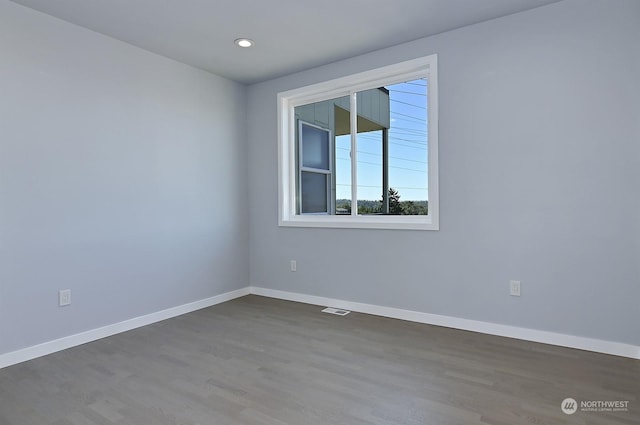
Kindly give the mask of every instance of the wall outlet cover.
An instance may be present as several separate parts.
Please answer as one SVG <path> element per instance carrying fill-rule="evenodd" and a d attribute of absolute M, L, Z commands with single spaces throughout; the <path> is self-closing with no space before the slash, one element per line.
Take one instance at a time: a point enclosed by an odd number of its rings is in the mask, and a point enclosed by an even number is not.
<path fill-rule="evenodd" d="M 71 304 L 71 291 L 70 289 L 66 289 L 64 290 L 60 290 L 59 293 L 59 306 L 66 306 Z"/>

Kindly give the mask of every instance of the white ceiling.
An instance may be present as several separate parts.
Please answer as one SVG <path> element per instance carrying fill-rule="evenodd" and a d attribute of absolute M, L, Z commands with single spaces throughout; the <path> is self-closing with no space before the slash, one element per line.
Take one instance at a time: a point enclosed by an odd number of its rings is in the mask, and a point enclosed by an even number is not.
<path fill-rule="evenodd" d="M 87 0 L 12 0 L 15 2 L 159 54 L 243 83 L 254 83 L 457 28 L 556 2 L 560 0 Z M 255 48 L 247 49 L 236 48 L 232 41 L 239 37 L 250 37 L 256 42 Z"/>

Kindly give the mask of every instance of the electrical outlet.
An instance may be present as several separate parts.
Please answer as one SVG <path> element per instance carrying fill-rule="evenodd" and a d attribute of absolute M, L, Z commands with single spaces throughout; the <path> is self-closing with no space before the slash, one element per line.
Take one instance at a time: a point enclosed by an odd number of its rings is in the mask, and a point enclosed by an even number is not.
<path fill-rule="evenodd" d="M 291 260 L 290 263 L 290 271 L 292 272 L 296 272 L 297 270 L 297 264 L 296 260 Z"/>
<path fill-rule="evenodd" d="M 521 296 L 521 281 L 511 280 L 510 283 L 510 295 L 513 296 Z"/>
<path fill-rule="evenodd" d="M 66 289 L 64 290 L 60 290 L 59 293 L 59 306 L 66 306 L 71 304 L 71 291 L 70 289 Z"/>

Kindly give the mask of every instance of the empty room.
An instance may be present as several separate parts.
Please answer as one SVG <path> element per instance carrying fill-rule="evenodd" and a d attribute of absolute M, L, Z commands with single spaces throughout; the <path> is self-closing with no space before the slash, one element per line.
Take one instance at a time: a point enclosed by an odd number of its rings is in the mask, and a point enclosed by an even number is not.
<path fill-rule="evenodd" d="M 563 425 L 637 425 L 640 421 L 640 0 L 102 0 L 0 0 L 0 425 Z"/>

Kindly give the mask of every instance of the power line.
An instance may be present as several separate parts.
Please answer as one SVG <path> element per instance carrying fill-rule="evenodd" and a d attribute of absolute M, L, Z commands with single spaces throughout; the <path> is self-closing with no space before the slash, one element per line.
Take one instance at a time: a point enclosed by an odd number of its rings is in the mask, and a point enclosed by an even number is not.
<path fill-rule="evenodd" d="M 389 139 L 394 139 L 406 141 L 416 143 L 422 144 L 426 144 L 426 141 L 422 138 L 418 140 L 414 139 L 408 139 L 390 134 Z M 381 142 L 383 138 L 370 135 L 358 134 L 358 140 L 365 140 L 370 141 Z M 410 134 L 402 135 L 406 137 L 415 136 L 419 136 L 421 135 L 415 134 L 416 135 Z"/>
<path fill-rule="evenodd" d="M 426 146 L 427 144 L 426 142 L 422 142 L 414 140 L 406 139 L 394 136 L 391 136 L 390 139 L 403 141 L 420 145 L 422 145 Z"/>
<path fill-rule="evenodd" d="M 414 187 L 394 186 L 390 186 L 395 189 L 416 190 L 427 190 L 427 188 L 425 187 Z M 377 188 L 382 189 L 382 185 L 360 185 L 360 184 L 356 186 L 358 187 L 367 188 Z M 351 187 L 353 185 L 349 184 L 344 184 L 336 183 L 336 187 L 337 186 Z"/>
<path fill-rule="evenodd" d="M 390 136 L 389 143 L 394 145 L 423 150 L 425 150 L 428 145 L 426 142 L 418 142 L 418 141 L 401 138 L 394 136 Z M 359 135 L 359 140 L 368 141 L 372 141 L 381 143 L 380 139 L 373 136 L 367 136 Z M 423 147 L 417 147 L 405 144 L 410 143 L 414 145 L 425 146 Z M 398 141 L 406 142 L 402 143 L 397 142 Z"/>
<path fill-rule="evenodd" d="M 427 164 L 427 162 L 426 161 L 422 161 L 407 159 L 402 158 L 393 156 L 390 156 L 388 157 L 394 159 L 399 160 L 411 162 L 422 164 Z"/>
<path fill-rule="evenodd" d="M 416 139 L 408 139 L 408 137 L 417 137 L 417 136 L 409 134 L 403 135 L 405 134 L 402 134 L 398 136 L 394 135 L 390 135 L 389 138 L 390 141 L 397 140 L 410 141 L 416 143 L 422 144 L 423 145 L 427 144 L 425 137 L 423 137 Z"/>
<path fill-rule="evenodd" d="M 373 185 L 357 185 L 357 187 L 375 188 L 381 188 L 381 186 Z M 336 183 L 336 186 L 353 186 L 350 184 L 342 184 Z"/>
<path fill-rule="evenodd" d="M 376 137 L 376 136 L 359 133 L 358 136 L 358 140 L 364 139 L 366 140 L 381 141 L 381 137 Z"/>
<path fill-rule="evenodd" d="M 411 118 L 415 120 L 417 120 L 421 122 L 426 122 L 426 119 L 405 114 L 400 113 L 395 111 L 391 111 L 391 114 L 394 114 L 399 115 L 405 117 Z"/>
<path fill-rule="evenodd" d="M 413 82 L 406 82 L 403 84 L 413 85 L 422 87 L 426 87 L 426 80 L 421 80 L 419 81 L 424 81 L 424 84 L 421 84 Z M 415 80 L 413 81 L 417 81 L 419 80 Z"/>
<path fill-rule="evenodd" d="M 426 130 L 404 127 L 392 127 L 388 130 L 391 132 L 398 132 L 413 133 L 417 135 L 426 135 Z"/>
<path fill-rule="evenodd" d="M 389 168 L 393 168 L 408 171 L 410 171 L 422 173 L 426 173 L 426 170 L 419 170 L 410 168 L 394 166 L 390 165 Z M 358 160 L 357 163 L 358 164 L 372 165 L 373 166 L 382 167 L 382 163 L 376 163 L 365 161 Z M 352 160 L 349 158 L 336 157 L 337 160 L 350 161 Z"/>
<path fill-rule="evenodd" d="M 421 190 L 426 191 L 427 189 L 427 187 L 412 187 L 394 186 L 390 186 L 393 187 L 395 189 L 414 190 Z"/>
<path fill-rule="evenodd" d="M 403 141 L 409 143 L 426 146 L 428 144 L 425 142 L 415 140 L 407 139 L 395 136 L 390 136 L 389 141 L 390 139 L 390 143 L 393 140 L 398 140 Z M 359 139 L 357 140 L 366 140 L 378 142 L 382 142 L 380 138 L 376 138 L 373 136 L 367 136 L 359 135 Z"/>
<path fill-rule="evenodd" d="M 397 136 L 395 135 L 391 135 L 389 136 L 389 140 L 400 140 L 412 142 L 417 143 L 424 145 L 427 144 L 426 140 L 426 137 L 419 137 L 418 135 L 406 134 L 401 134 Z M 413 138 L 409 139 L 409 137 L 418 137 L 418 139 Z"/>
<path fill-rule="evenodd" d="M 412 107 L 419 108 L 425 110 L 426 110 L 426 107 L 419 106 L 408 102 L 404 102 L 399 100 L 393 99 L 389 99 L 393 102 L 399 103 L 411 106 Z"/>
<path fill-rule="evenodd" d="M 424 151 L 426 150 L 426 146 L 424 147 L 420 147 L 403 144 L 404 143 L 392 142 L 389 143 L 397 146 L 401 146 L 405 148 L 418 149 L 416 150 Z"/>
<path fill-rule="evenodd" d="M 402 118 L 392 118 L 392 122 L 398 121 L 402 121 L 408 123 L 415 124 L 415 125 L 419 124 L 415 122 L 415 121 Z M 427 121 L 423 120 L 423 124 L 426 128 L 426 122 Z"/>
<path fill-rule="evenodd" d="M 402 170 L 416 172 L 421 173 L 425 173 L 425 175 L 427 171 L 425 170 L 419 170 L 410 168 L 394 166 L 389 166 L 389 168 L 393 168 Z"/>
<path fill-rule="evenodd" d="M 422 164 L 427 164 L 427 162 L 425 161 L 420 161 L 393 156 L 389 156 L 389 158 L 405 161 L 414 162 Z M 360 154 L 372 155 L 373 156 L 382 157 L 382 154 L 374 153 L 363 151 L 358 150 L 357 153 Z M 350 151 L 350 149 L 346 148 L 344 148 L 336 147 L 336 149 L 344 150 L 346 151 Z"/>
<path fill-rule="evenodd" d="M 390 135 L 389 139 L 390 141 L 397 140 L 403 141 L 415 144 L 423 145 L 427 146 L 427 143 L 420 140 L 408 139 L 396 136 Z M 377 142 L 381 142 L 381 138 L 376 138 L 373 136 L 359 136 L 359 140 L 361 139 L 373 141 Z"/>
<path fill-rule="evenodd" d="M 393 89 L 389 89 L 390 92 L 402 93 L 415 95 L 427 97 L 426 93 L 418 93 L 407 91 L 397 90 Z"/>

